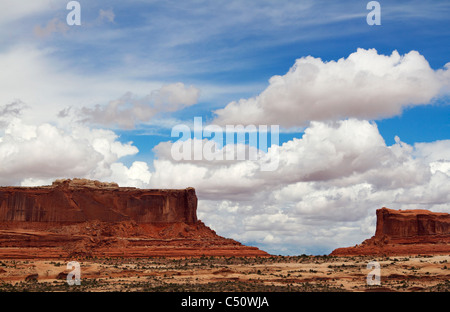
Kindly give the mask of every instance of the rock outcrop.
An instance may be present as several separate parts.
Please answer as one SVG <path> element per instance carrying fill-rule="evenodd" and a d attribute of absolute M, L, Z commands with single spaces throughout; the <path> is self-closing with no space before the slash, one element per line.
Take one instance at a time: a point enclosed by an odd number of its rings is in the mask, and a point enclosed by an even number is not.
<path fill-rule="evenodd" d="M 65 258 L 79 255 L 112 257 L 191 256 L 264 256 L 268 254 L 254 247 L 247 247 L 233 240 L 221 237 L 197 219 L 197 197 L 194 188 L 180 189 L 140 189 L 128 187 L 120 187 L 116 184 L 81 179 L 57 180 L 50 186 L 32 187 L 0 187 L 0 258 Z"/>
<path fill-rule="evenodd" d="M 44 222 L 82 222 L 93 220 L 109 222 L 128 221 L 133 220 L 139 223 L 176 222 L 196 223 L 197 198 L 193 187 L 181 190 L 146 190 L 131 188 L 122 188 L 114 183 L 106 183 L 81 179 L 72 180 L 56 180 L 52 186 L 36 187 L 0 187 L 0 222 L 11 221 Z"/>
<path fill-rule="evenodd" d="M 352 255 L 404 255 L 427 254 L 450 254 L 450 214 L 444 213 L 433 212 L 426 210 L 392 210 L 384 207 L 376 211 L 377 218 L 376 231 L 374 236 L 360 244 L 353 247 L 339 248 L 333 251 L 331 255 L 341 256 Z"/>
<path fill-rule="evenodd" d="M 433 212 L 426 210 L 396 210 L 385 208 L 376 210 L 377 220 L 377 224 L 375 237 L 381 237 L 385 235 L 394 238 L 408 238 L 421 236 L 440 235 L 450 235 L 450 214 Z"/>

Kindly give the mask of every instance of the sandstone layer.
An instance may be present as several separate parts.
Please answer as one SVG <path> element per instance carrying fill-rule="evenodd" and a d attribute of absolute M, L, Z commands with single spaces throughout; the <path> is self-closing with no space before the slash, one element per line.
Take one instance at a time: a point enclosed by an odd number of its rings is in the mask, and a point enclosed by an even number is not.
<path fill-rule="evenodd" d="M 91 220 L 110 222 L 129 221 L 133 220 L 139 223 L 176 222 L 196 223 L 197 197 L 193 188 L 178 190 L 145 190 L 133 188 L 122 188 L 113 183 L 104 183 L 81 179 L 72 180 L 56 180 L 52 186 L 36 187 L 0 187 L 0 222 L 18 221 L 35 222 L 83 222 Z"/>
<path fill-rule="evenodd" d="M 450 255 L 450 214 L 444 213 L 433 212 L 426 210 L 392 210 L 384 207 L 376 211 L 377 218 L 376 231 L 373 237 L 353 247 L 339 248 L 333 251 L 331 255 L 341 256 L 360 255 L 396 255 L 439 254 Z"/>
<path fill-rule="evenodd" d="M 174 257 L 197 256 L 264 256 L 269 255 L 255 247 L 245 246 L 234 240 L 221 237 L 197 219 L 197 197 L 193 188 L 176 190 L 127 188 L 110 183 L 80 179 L 57 180 L 51 186 L 33 187 L 0 187 L 0 258 L 30 259 L 67 258 L 78 256 L 129 257 L 152 257 L 165 256 Z"/>

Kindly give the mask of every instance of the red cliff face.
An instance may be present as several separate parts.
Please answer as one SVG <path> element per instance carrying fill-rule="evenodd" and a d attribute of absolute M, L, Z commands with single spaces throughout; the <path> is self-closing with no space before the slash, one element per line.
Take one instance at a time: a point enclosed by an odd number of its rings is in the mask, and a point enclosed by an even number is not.
<path fill-rule="evenodd" d="M 377 224 L 375 236 L 380 237 L 385 235 L 394 238 L 407 238 L 419 236 L 440 235 L 450 235 L 450 214 L 431 212 L 427 210 L 396 210 L 385 208 L 376 210 L 377 220 Z"/>
<path fill-rule="evenodd" d="M 339 248 L 333 251 L 331 255 L 345 256 L 346 255 L 402 255 L 425 254 L 450 254 L 450 214 L 433 212 L 426 210 L 396 210 L 385 208 L 376 210 L 377 220 L 376 231 L 374 236 L 360 244 L 353 247 L 343 248 Z"/>
<path fill-rule="evenodd" d="M 197 219 L 197 197 L 193 188 L 174 190 L 123 188 L 116 184 L 80 179 L 57 180 L 51 186 L 33 187 L 0 187 L 0 258 L 33 259 L 72 258 L 82 256 L 113 257 L 150 257 L 161 256 L 176 257 L 199 256 L 268 256 L 268 254 L 254 247 L 247 247 L 236 241 L 221 237 Z"/>
<path fill-rule="evenodd" d="M 116 185 L 80 179 L 55 181 L 52 186 L 36 187 L 31 188 L 25 187 L 0 187 L 0 222 L 11 221 L 44 222 L 83 222 L 91 220 L 96 220 L 108 222 L 127 221 L 133 220 L 140 223 L 180 222 L 191 223 L 196 223 L 197 197 L 193 188 L 178 190 L 146 190 L 131 188 L 121 188 Z"/>

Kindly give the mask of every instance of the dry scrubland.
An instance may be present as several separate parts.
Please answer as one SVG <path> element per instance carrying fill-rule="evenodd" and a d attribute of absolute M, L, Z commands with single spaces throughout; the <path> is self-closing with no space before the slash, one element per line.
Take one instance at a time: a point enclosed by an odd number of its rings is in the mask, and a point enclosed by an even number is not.
<path fill-rule="evenodd" d="M 309 256 L 304 255 L 291 257 L 210 257 L 188 258 L 147 258 L 143 259 L 95 258 L 71 259 L 67 261 L 49 260 L 0 260 L 0 290 L 9 292 L 26 291 L 91 291 L 98 292 L 119 291 L 123 292 L 200 291 L 217 292 L 230 291 L 257 292 L 276 291 L 282 292 L 359 291 L 385 291 L 408 292 L 414 291 L 437 292 L 450 291 L 450 255 L 435 256 L 383 257 L 355 257 Z M 74 259 L 81 264 L 81 286 L 69 286 L 66 281 L 67 272 L 66 264 Z M 367 286 L 366 277 L 371 270 L 367 268 L 367 263 L 374 260 L 379 261 L 381 268 L 381 286 Z"/>

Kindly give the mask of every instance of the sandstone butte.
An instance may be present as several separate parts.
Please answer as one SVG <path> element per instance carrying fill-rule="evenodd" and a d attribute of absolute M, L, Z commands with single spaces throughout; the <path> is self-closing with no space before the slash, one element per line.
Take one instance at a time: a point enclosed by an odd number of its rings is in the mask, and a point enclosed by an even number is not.
<path fill-rule="evenodd" d="M 197 218 L 197 197 L 194 188 L 180 189 L 140 189 L 128 187 L 120 187 L 116 184 L 82 179 L 68 179 L 54 181 L 51 186 L 31 187 L 0 187 L 0 259 L 39 259 L 72 258 L 77 256 L 116 257 L 134 258 L 146 257 L 233 256 L 270 256 L 267 253 L 255 247 L 246 246 L 234 240 L 219 236 Z"/>
<path fill-rule="evenodd" d="M 433 212 L 426 210 L 392 210 L 384 207 L 376 211 L 377 221 L 375 235 L 360 244 L 353 247 L 339 248 L 333 251 L 330 255 L 339 256 L 368 255 L 380 256 L 383 255 L 389 256 L 399 255 L 424 255 L 439 254 L 450 255 L 450 214 Z"/>

